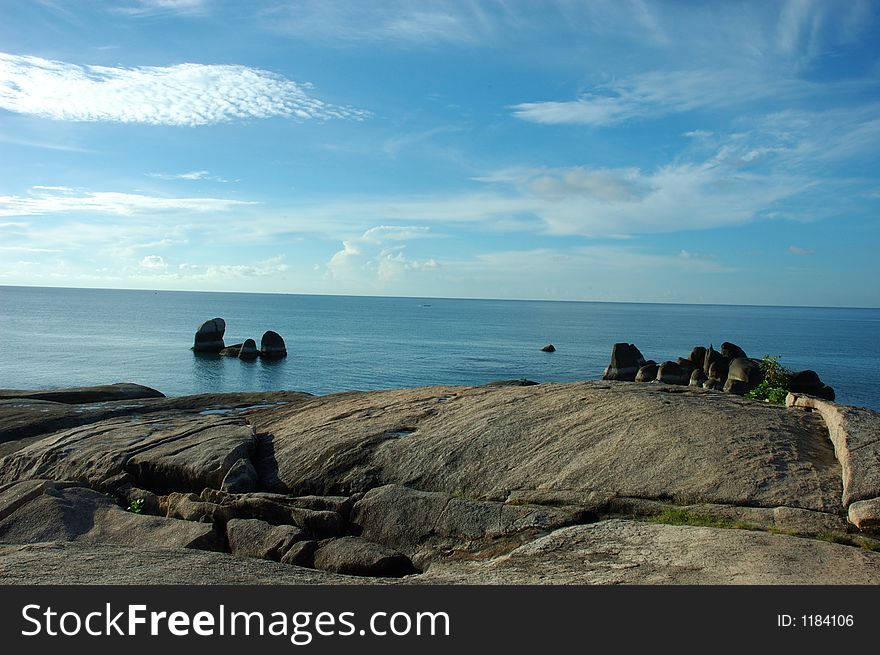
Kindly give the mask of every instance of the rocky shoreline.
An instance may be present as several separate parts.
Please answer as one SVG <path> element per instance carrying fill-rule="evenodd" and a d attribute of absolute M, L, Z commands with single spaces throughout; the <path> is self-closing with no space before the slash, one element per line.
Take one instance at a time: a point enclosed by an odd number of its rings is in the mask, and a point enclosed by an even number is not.
<path fill-rule="evenodd" d="M 880 414 L 793 392 L 784 408 L 703 387 L 611 381 L 542 384 L 510 380 L 478 387 L 434 387 L 316 396 L 294 392 L 212 394 L 167 398 L 156 390 L 129 384 L 50 391 L 0 390 L 0 583 L 376 584 L 704 584 L 880 584 Z"/>

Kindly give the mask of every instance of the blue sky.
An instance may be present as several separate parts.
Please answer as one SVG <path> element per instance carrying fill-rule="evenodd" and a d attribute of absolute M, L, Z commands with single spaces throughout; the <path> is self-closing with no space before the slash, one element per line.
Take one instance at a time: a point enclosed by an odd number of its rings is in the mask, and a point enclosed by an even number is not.
<path fill-rule="evenodd" d="M 322 1 L 124 0 L 119 2 L 46 0 L 0 4 L 0 284 L 228 291 L 880 307 L 880 3 L 822 1 L 710 3 L 630 1 Z"/>

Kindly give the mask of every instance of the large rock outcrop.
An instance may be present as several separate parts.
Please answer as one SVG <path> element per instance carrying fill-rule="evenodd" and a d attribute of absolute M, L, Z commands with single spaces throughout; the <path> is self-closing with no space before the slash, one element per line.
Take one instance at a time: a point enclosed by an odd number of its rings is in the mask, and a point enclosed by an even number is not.
<path fill-rule="evenodd" d="M 0 401 L 0 429 L 6 454 L 0 461 L 0 556 L 0 582 L 342 583 L 366 579 L 410 583 L 876 583 L 880 576 L 880 512 L 880 415 L 793 393 L 789 409 L 693 386 L 604 382 L 528 385 L 508 382 L 477 387 L 431 387 L 315 397 L 302 394 L 212 394 L 183 398 L 148 398 L 71 405 L 25 397 Z M 701 353 L 670 363 L 687 374 Z"/>

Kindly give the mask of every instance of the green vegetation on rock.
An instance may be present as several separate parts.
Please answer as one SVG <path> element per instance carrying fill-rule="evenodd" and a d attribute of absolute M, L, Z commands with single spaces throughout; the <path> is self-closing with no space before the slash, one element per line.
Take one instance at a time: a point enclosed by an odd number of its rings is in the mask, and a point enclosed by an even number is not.
<path fill-rule="evenodd" d="M 768 402 L 779 405 L 783 405 L 790 388 L 790 371 L 780 364 L 780 355 L 773 356 L 765 354 L 760 365 L 763 375 L 763 380 L 755 389 L 745 394 L 749 398 Z"/>

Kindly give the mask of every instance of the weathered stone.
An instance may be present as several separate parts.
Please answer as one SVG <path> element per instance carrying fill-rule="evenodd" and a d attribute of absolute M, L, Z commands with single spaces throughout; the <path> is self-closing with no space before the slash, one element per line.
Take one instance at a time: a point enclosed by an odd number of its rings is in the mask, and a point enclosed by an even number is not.
<path fill-rule="evenodd" d="M 757 387 L 763 379 L 763 373 L 760 361 L 744 358 L 737 358 L 730 361 L 728 372 L 727 382 L 736 381 L 744 383 L 744 387 L 748 391 Z"/>
<path fill-rule="evenodd" d="M 834 447 L 834 452 L 842 470 L 842 502 L 845 508 L 854 502 L 880 497 L 880 414 L 862 407 L 851 407 L 804 395 L 789 393 L 786 398 L 786 406 L 814 410 L 821 415 L 827 428 L 827 432 Z"/>
<path fill-rule="evenodd" d="M 812 395 L 823 399 L 833 401 L 835 398 L 835 393 L 833 389 L 823 383 L 816 372 L 811 370 L 804 370 L 789 374 L 789 388 L 792 393 Z"/>
<path fill-rule="evenodd" d="M 650 360 L 639 368 L 635 378 L 635 382 L 651 382 L 656 379 L 658 370 L 658 364 L 652 360 Z"/>
<path fill-rule="evenodd" d="M 397 485 L 388 485 L 368 491 L 352 510 L 351 521 L 364 538 L 390 546 L 408 555 L 418 562 L 430 561 L 436 558 L 436 552 L 449 548 L 471 550 L 484 548 L 488 541 L 529 531 L 546 531 L 566 525 L 596 520 L 596 508 L 608 498 L 593 494 L 577 496 L 590 503 L 589 507 L 567 506 L 557 507 L 511 504 L 463 499 L 439 492 L 424 492 Z M 518 546 L 520 542 L 511 542 L 510 548 Z"/>
<path fill-rule="evenodd" d="M 239 357 L 243 344 L 244 343 L 239 343 L 224 347 L 219 354 L 223 356 L 230 357 Z"/>
<path fill-rule="evenodd" d="M 278 358 L 282 358 L 287 356 L 287 350 L 284 340 L 277 332 L 271 331 L 266 331 L 261 338 L 260 353 L 262 357 L 271 359 Z"/>
<path fill-rule="evenodd" d="M 220 507 L 229 517 L 253 519 L 258 519 L 274 525 L 295 525 L 306 530 L 311 534 L 320 538 L 337 536 L 344 534 L 346 525 L 342 516 L 336 511 L 315 510 L 302 507 L 297 499 L 278 494 L 228 494 L 206 489 L 200 498 L 203 502 L 207 501 Z"/>
<path fill-rule="evenodd" d="M 728 376 L 728 362 L 722 359 L 712 362 L 706 372 L 709 379 L 717 379 L 722 387 Z"/>
<path fill-rule="evenodd" d="M 720 352 L 723 358 L 730 361 L 740 358 L 748 359 L 748 357 L 743 349 L 735 344 L 728 342 L 723 342 L 721 346 Z"/>
<path fill-rule="evenodd" d="M 245 458 L 238 460 L 231 466 L 223 479 L 221 486 L 221 490 L 231 493 L 247 493 L 255 490 L 258 482 L 258 475 L 250 460 Z"/>
<path fill-rule="evenodd" d="M 319 545 L 319 542 L 314 540 L 308 540 L 294 542 L 281 559 L 280 563 L 305 567 L 313 567 L 313 556 Z"/>
<path fill-rule="evenodd" d="M 252 585 L 377 584 L 381 580 L 350 577 L 253 558 L 240 558 L 227 553 L 185 549 L 181 550 L 151 546 L 146 543 L 132 547 L 76 542 L 29 544 L 0 544 L 0 583 L 24 585 L 118 585 L 122 584 L 141 585 Z"/>
<path fill-rule="evenodd" d="M 116 383 L 116 384 L 37 391 L 26 390 L 0 389 L 0 399 L 35 400 L 66 404 L 78 404 L 156 398 L 165 398 L 164 394 L 152 388 L 130 383 Z"/>
<path fill-rule="evenodd" d="M 138 507 L 139 513 L 149 515 L 165 515 L 160 511 L 159 502 L 159 497 L 155 494 L 149 491 L 132 486 L 124 486 L 117 490 L 116 495 L 123 507 L 124 508 Z"/>
<path fill-rule="evenodd" d="M 47 487 L 44 493 L 13 511 L 0 522 L 0 541 L 11 543 L 33 543 L 47 541 L 76 541 L 122 545 L 137 547 L 145 545 L 180 548 L 219 549 L 219 543 L 216 534 L 210 525 L 201 524 L 133 513 L 121 509 L 110 497 L 82 487 Z"/>
<path fill-rule="evenodd" d="M 551 353 L 556 351 L 556 349 L 554 345 L 553 344 L 549 344 L 544 346 L 541 350 L 545 352 Z"/>
<path fill-rule="evenodd" d="M 18 509 L 38 497 L 44 494 L 47 489 L 53 489 L 57 487 L 56 483 L 48 480 L 24 480 L 0 485 L 0 520 L 4 519 Z"/>
<path fill-rule="evenodd" d="M 297 527 L 288 525 L 274 526 L 266 522 L 256 519 L 230 519 L 226 525 L 226 532 L 230 551 L 233 555 L 259 558 L 280 561 L 294 543 L 308 539 L 306 533 Z"/>
<path fill-rule="evenodd" d="M 723 392 L 742 396 L 752 390 L 752 387 L 746 382 L 730 378 L 728 378 L 723 387 Z"/>
<path fill-rule="evenodd" d="M 160 501 L 160 507 L 168 518 L 172 518 L 195 522 L 213 523 L 215 519 L 222 523 L 224 518 L 228 518 L 228 514 L 219 516 L 220 506 L 216 504 L 202 501 L 198 495 L 190 493 L 172 493 Z"/>
<path fill-rule="evenodd" d="M 714 378 L 707 378 L 707 380 L 703 382 L 703 389 L 708 390 L 719 390 L 723 389 L 723 384 L 720 379 Z"/>
<path fill-rule="evenodd" d="M 687 372 L 689 378 L 690 373 L 696 368 L 690 360 L 686 358 L 678 357 L 676 362 L 683 370 Z"/>
<path fill-rule="evenodd" d="M 691 374 L 689 382 L 689 386 L 696 387 L 704 387 L 704 384 L 708 379 L 706 375 L 701 368 L 696 368 Z"/>
<path fill-rule="evenodd" d="M 612 349 L 611 361 L 604 374 L 603 379 L 607 380 L 630 381 L 634 381 L 639 368 L 646 363 L 644 358 L 639 350 L 634 344 L 620 343 L 615 343 Z"/>
<path fill-rule="evenodd" d="M 692 350 L 688 358 L 695 369 L 703 369 L 705 363 L 705 359 L 707 348 L 700 346 L 695 346 Z"/>
<path fill-rule="evenodd" d="M 690 372 L 683 369 L 678 363 L 671 361 L 665 361 L 659 365 L 656 379 L 660 382 L 667 384 L 684 385 L 688 384 L 690 376 Z"/>
<path fill-rule="evenodd" d="M 492 381 L 481 386 L 490 387 L 519 386 L 533 386 L 539 384 L 538 382 L 523 378 L 518 379 L 500 380 Z"/>
<path fill-rule="evenodd" d="M 254 460 L 263 489 L 292 494 L 346 494 L 389 482 L 434 491 L 452 490 L 471 498 L 505 500 L 512 489 L 591 491 L 637 497 L 693 495 L 710 502 L 774 507 L 788 504 L 827 512 L 840 509 L 840 469 L 820 418 L 733 396 L 712 394 L 684 386 L 673 396 L 662 386 L 584 382 L 523 387 L 438 387 L 328 396 L 251 417 L 258 432 L 272 435 L 271 448 L 261 448 Z M 402 426 L 411 431 L 399 437 Z"/>
<path fill-rule="evenodd" d="M 613 498 L 612 494 L 594 491 L 557 490 L 549 489 L 529 489 L 525 490 L 512 490 L 505 501 L 506 505 L 530 505 L 579 507 L 587 511 L 598 512 L 602 511 Z"/>
<path fill-rule="evenodd" d="M 347 575 L 381 577 L 401 577 L 419 572 L 405 555 L 386 546 L 374 543 L 359 537 L 349 536 L 331 540 L 320 547 L 314 554 L 314 568 Z"/>
<path fill-rule="evenodd" d="M 702 368 L 706 373 L 709 378 L 716 378 L 723 381 L 726 378 L 727 362 L 719 352 L 715 351 L 711 344 L 706 351 Z M 722 376 L 717 374 L 713 375 L 712 364 L 717 364 L 720 366 L 715 369 L 719 374 L 723 369 L 724 375 Z"/>
<path fill-rule="evenodd" d="M 250 455 L 255 446 L 254 431 L 243 419 L 220 415 L 161 417 L 151 415 L 143 418 L 119 417 L 59 432 L 48 438 L 37 441 L 4 458 L 0 473 L 0 482 L 28 479 L 72 480 L 93 488 L 110 492 L 127 483 L 159 493 L 174 491 L 199 491 L 206 487 L 219 487 L 228 470 L 237 460 Z"/>
<path fill-rule="evenodd" d="M 418 583 L 463 584 L 659 584 L 880 584 L 880 553 L 823 541 L 757 531 L 656 524 L 636 521 L 607 520 L 589 525 L 566 527 L 523 545 L 505 556 L 486 560 L 446 559 L 434 564 L 422 575 L 414 579 Z"/>
<path fill-rule="evenodd" d="M 260 354 L 253 339 L 246 339 L 243 343 L 238 354 L 239 359 L 249 360 L 256 359 Z"/>
<path fill-rule="evenodd" d="M 224 347 L 223 339 L 225 331 L 225 321 L 221 318 L 214 318 L 202 324 L 195 334 L 193 351 L 207 353 L 219 353 Z"/>
<path fill-rule="evenodd" d="M 875 530 L 880 529 L 880 497 L 867 500 L 856 501 L 851 504 L 848 509 L 848 520 L 859 529 L 866 529 Z"/>

